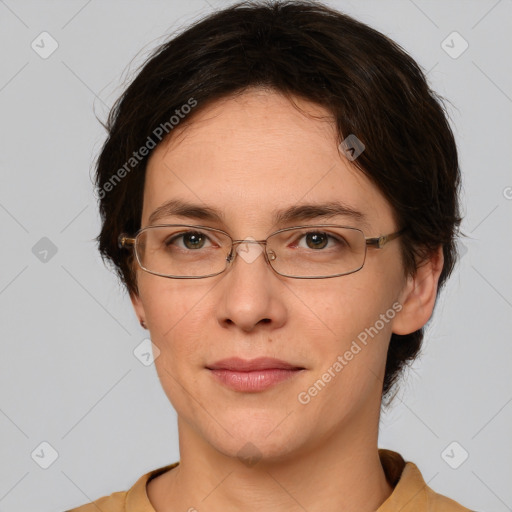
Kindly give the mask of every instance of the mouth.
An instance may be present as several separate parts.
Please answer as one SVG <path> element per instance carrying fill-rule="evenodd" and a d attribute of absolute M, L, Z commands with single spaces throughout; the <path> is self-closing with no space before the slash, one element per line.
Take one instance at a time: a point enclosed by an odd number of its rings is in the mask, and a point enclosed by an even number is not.
<path fill-rule="evenodd" d="M 206 367 L 215 379 L 227 387 L 239 392 L 257 392 L 262 391 L 294 377 L 306 369 L 283 361 L 271 358 L 261 358 L 250 360 L 245 360 L 238 358 L 231 358 L 219 361 Z"/>

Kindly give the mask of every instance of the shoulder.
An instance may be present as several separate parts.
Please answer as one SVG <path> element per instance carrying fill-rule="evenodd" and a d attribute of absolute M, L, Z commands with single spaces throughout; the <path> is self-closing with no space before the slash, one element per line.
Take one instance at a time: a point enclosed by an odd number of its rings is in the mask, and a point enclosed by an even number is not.
<path fill-rule="evenodd" d="M 116 492 L 75 508 L 64 511 L 66 512 L 137 512 L 148 511 L 155 512 L 147 495 L 147 483 L 152 479 L 177 466 L 180 462 L 176 462 L 153 470 L 146 473 L 141 476 L 129 490 Z"/>
<path fill-rule="evenodd" d="M 403 512 L 474 512 L 449 497 L 437 493 L 427 485 L 418 467 L 412 461 L 407 461 L 397 452 L 383 449 L 379 449 L 379 456 L 388 481 L 393 488 L 393 492 L 376 512 L 395 512 L 399 510 Z"/>
<path fill-rule="evenodd" d="M 464 506 L 455 500 L 436 492 L 426 484 L 417 466 L 411 462 L 407 462 L 404 472 L 404 483 L 409 484 L 411 494 L 414 492 L 418 493 L 412 501 L 415 505 L 415 509 L 433 512 L 473 512 L 472 510 Z"/>
<path fill-rule="evenodd" d="M 446 496 L 439 494 L 434 491 L 429 487 L 426 487 L 425 490 L 428 506 L 428 510 L 443 512 L 475 512 L 465 507 L 459 503 L 452 499 Z"/>
<path fill-rule="evenodd" d="M 127 491 L 123 491 L 121 492 L 115 492 L 107 496 L 102 497 L 94 501 L 76 508 L 70 509 L 64 512 L 98 512 L 99 509 L 102 512 L 125 512 L 126 508 L 125 506 Z"/>

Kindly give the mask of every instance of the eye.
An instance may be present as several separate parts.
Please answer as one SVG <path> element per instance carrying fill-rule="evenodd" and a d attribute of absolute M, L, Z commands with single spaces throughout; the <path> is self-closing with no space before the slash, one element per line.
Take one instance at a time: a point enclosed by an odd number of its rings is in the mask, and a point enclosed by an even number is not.
<path fill-rule="evenodd" d="M 309 231 L 311 232 L 304 233 L 299 236 L 299 239 L 305 239 L 306 247 L 303 246 L 301 247 L 316 250 L 320 250 L 326 248 L 330 242 L 329 248 L 340 248 L 348 245 L 345 239 L 341 237 L 330 234 L 326 232 L 318 231 Z"/>
<path fill-rule="evenodd" d="M 325 233 L 313 232 L 305 235 L 306 244 L 310 248 L 317 249 L 321 249 L 327 246 L 329 237 Z"/>
<path fill-rule="evenodd" d="M 195 250 L 200 249 L 204 247 L 205 242 L 210 240 L 208 236 L 204 233 L 199 231 L 189 231 L 187 232 L 181 233 L 170 237 L 165 241 L 165 245 L 168 247 L 175 244 L 173 243 L 177 240 L 181 240 L 183 245 L 177 245 L 181 249 L 190 249 Z"/>

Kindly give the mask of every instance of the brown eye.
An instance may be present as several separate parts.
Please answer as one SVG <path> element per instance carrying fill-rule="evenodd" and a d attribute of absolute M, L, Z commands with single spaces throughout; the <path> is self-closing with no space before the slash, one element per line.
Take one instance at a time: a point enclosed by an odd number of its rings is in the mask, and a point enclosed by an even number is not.
<path fill-rule="evenodd" d="M 316 249 L 322 249 L 327 245 L 328 241 L 328 236 L 324 233 L 318 233 L 313 232 L 306 235 L 306 242 L 309 248 Z"/>
<path fill-rule="evenodd" d="M 181 233 L 170 238 L 166 240 L 165 245 L 168 246 L 174 245 L 175 240 L 181 239 L 184 247 L 180 246 L 178 247 L 188 249 L 195 250 L 203 248 L 205 243 L 208 238 L 204 233 L 198 232 L 188 231 L 190 232 Z"/>

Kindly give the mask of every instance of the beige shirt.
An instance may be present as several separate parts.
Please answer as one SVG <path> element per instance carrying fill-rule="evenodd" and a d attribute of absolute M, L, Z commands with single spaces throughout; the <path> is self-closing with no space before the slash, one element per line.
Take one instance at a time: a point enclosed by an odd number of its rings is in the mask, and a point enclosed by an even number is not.
<path fill-rule="evenodd" d="M 379 449 L 379 456 L 388 482 L 394 489 L 392 493 L 375 512 L 472 512 L 466 508 L 449 498 L 436 493 L 427 486 L 417 466 L 411 462 L 406 462 L 399 453 L 384 449 Z M 180 462 L 177 462 L 151 471 L 141 476 L 128 491 L 116 492 L 92 502 L 65 512 L 156 512 L 148 498 L 146 487 L 149 480 L 177 466 Z"/>

